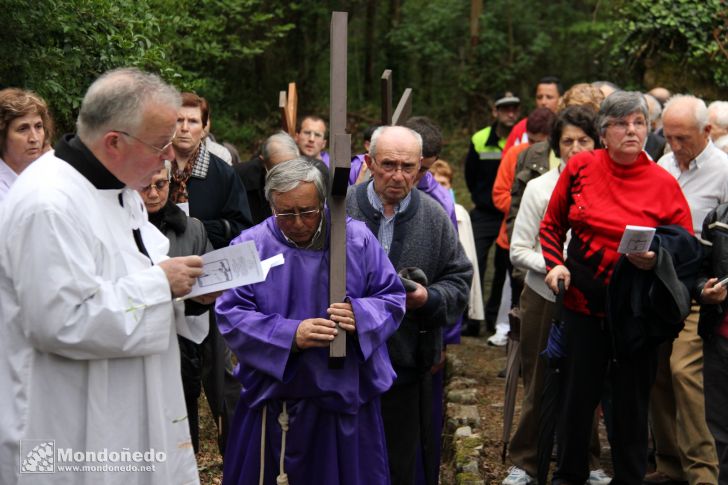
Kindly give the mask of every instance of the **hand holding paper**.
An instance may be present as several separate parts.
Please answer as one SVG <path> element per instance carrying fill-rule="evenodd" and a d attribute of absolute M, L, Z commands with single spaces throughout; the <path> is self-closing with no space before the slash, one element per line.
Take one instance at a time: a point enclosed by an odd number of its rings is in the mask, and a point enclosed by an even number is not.
<path fill-rule="evenodd" d="M 189 294 L 185 295 L 184 299 L 221 292 L 231 288 L 256 283 L 265 280 L 270 268 L 283 264 L 285 259 L 279 254 L 261 262 L 253 240 L 245 242 L 213 251 L 202 256 L 203 272 L 194 283 Z"/>
<path fill-rule="evenodd" d="M 617 251 L 622 254 L 643 253 L 648 252 L 656 230 L 655 228 L 650 227 L 627 225 L 624 232 Z"/>

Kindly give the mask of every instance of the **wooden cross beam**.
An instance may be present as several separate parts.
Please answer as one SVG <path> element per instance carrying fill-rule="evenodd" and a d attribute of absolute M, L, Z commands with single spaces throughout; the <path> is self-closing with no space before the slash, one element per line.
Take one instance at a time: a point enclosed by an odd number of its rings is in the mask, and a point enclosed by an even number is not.
<path fill-rule="evenodd" d="M 279 107 L 281 114 L 281 122 L 282 130 L 288 133 L 292 137 L 294 137 L 296 132 L 297 104 L 298 105 L 297 91 L 295 81 L 288 84 L 288 92 L 284 91 L 279 91 Z"/>
<path fill-rule="evenodd" d="M 386 69 L 383 73 L 380 80 L 381 92 L 381 125 L 390 125 L 392 118 L 392 70 Z"/>
<path fill-rule="evenodd" d="M 412 111 L 412 88 L 406 88 L 392 116 L 392 125 L 404 125 L 406 121 L 410 118 Z"/>
<path fill-rule="evenodd" d="M 345 203 L 351 159 L 351 135 L 346 133 L 347 123 L 347 68 L 348 12 L 332 12 L 330 39 L 331 50 L 330 73 L 330 136 L 332 157 L 330 162 L 331 188 L 328 202 L 330 221 L 329 299 L 331 303 L 339 303 L 344 301 L 346 296 L 346 210 Z M 346 354 L 346 332 L 339 328 L 338 334 L 330 344 L 329 353 L 329 368 L 342 368 Z"/>
<path fill-rule="evenodd" d="M 383 73 L 380 80 L 381 94 L 381 121 L 382 125 L 403 125 L 411 115 L 412 111 L 412 88 L 406 88 L 395 109 L 392 113 L 392 70 L 386 69 Z"/>

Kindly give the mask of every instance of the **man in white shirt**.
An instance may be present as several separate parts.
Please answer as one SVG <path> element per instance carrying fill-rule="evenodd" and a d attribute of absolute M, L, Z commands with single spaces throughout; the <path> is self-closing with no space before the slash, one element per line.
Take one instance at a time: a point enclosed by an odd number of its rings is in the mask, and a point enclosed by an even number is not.
<path fill-rule="evenodd" d="M 171 147 L 180 100 L 179 93 L 155 76 L 132 68 L 104 73 L 86 92 L 77 122 L 78 134 L 63 136 L 53 153 L 45 154 L 22 173 L 0 209 L 0 225 L 13 230 L 0 240 L 0 423 L 0 483 L 128 484 L 174 484 L 199 482 L 188 426 L 180 373 L 180 361 L 177 334 L 199 342 L 207 332 L 206 323 L 191 328 L 183 317 L 183 305 L 173 300 L 187 294 L 203 269 L 199 256 L 166 259 L 168 240 L 148 222 L 144 205 L 138 193 L 173 154 Z M 197 300 L 209 304 L 208 296 Z"/>
<path fill-rule="evenodd" d="M 703 385 L 703 343 L 697 332 L 698 306 L 694 305 L 679 336 L 671 343 L 664 343 L 659 353 L 658 375 L 650 397 L 650 410 L 656 447 L 657 470 L 644 478 L 646 483 L 662 483 L 666 480 L 687 480 L 691 483 L 716 484 L 718 471 L 715 443 L 706 425 Z M 704 218 L 713 208 L 728 201 L 728 156 L 711 143 L 707 107 L 703 101 L 693 96 L 679 95 L 672 97 L 665 106 L 663 113 L 663 128 L 665 137 L 673 151 L 663 156 L 658 163 L 676 177 L 690 206 L 695 233 L 699 238 Z"/>

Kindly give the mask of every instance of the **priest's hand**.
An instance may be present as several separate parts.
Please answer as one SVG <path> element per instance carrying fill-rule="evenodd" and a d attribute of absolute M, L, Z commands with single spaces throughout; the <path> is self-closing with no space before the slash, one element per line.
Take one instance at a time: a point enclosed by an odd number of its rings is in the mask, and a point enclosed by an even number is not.
<path fill-rule="evenodd" d="M 348 333 L 353 334 L 356 330 L 356 322 L 355 317 L 351 303 L 345 302 L 343 303 L 335 303 L 330 306 L 327 311 L 332 321 L 338 323 L 341 328 Z"/>
<path fill-rule="evenodd" d="M 413 291 L 406 291 L 406 309 L 410 310 L 417 309 L 421 307 L 427 303 L 428 295 L 427 289 L 420 284 L 415 282 L 417 288 Z"/>
<path fill-rule="evenodd" d="M 336 328 L 336 324 L 333 321 L 321 318 L 312 318 L 301 321 L 296 331 L 295 340 L 296 347 L 301 350 L 314 347 L 324 347 L 328 346 L 338 332 Z"/>
<path fill-rule="evenodd" d="M 222 290 L 217 292 L 209 293 L 190 298 L 192 300 L 203 305 L 209 305 L 214 303 L 217 298 L 223 294 Z"/>
<path fill-rule="evenodd" d="M 202 268 L 203 266 L 202 258 L 198 256 L 173 257 L 159 263 L 159 267 L 164 271 L 168 280 L 173 297 L 181 297 L 187 295 L 191 290 L 195 281 L 203 272 Z"/>
<path fill-rule="evenodd" d="M 727 289 L 722 285 L 718 284 L 718 278 L 710 278 L 705 284 L 700 296 L 700 302 L 707 304 L 717 304 L 723 302 L 728 294 Z"/>

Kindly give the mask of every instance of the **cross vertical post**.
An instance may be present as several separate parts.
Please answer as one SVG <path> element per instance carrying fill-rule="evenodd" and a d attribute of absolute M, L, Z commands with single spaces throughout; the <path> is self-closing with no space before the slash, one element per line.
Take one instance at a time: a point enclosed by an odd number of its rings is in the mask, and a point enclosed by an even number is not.
<path fill-rule="evenodd" d="M 330 169 L 331 188 L 328 203 L 330 219 L 329 270 L 329 303 L 340 303 L 346 299 L 346 214 L 345 202 L 351 159 L 351 135 L 346 133 L 347 121 L 347 82 L 348 12 L 332 12 L 330 39 L 331 51 L 330 74 L 330 134 L 332 159 Z M 329 346 L 329 368 L 341 368 L 346 354 L 346 332 L 338 327 L 338 334 Z"/>

